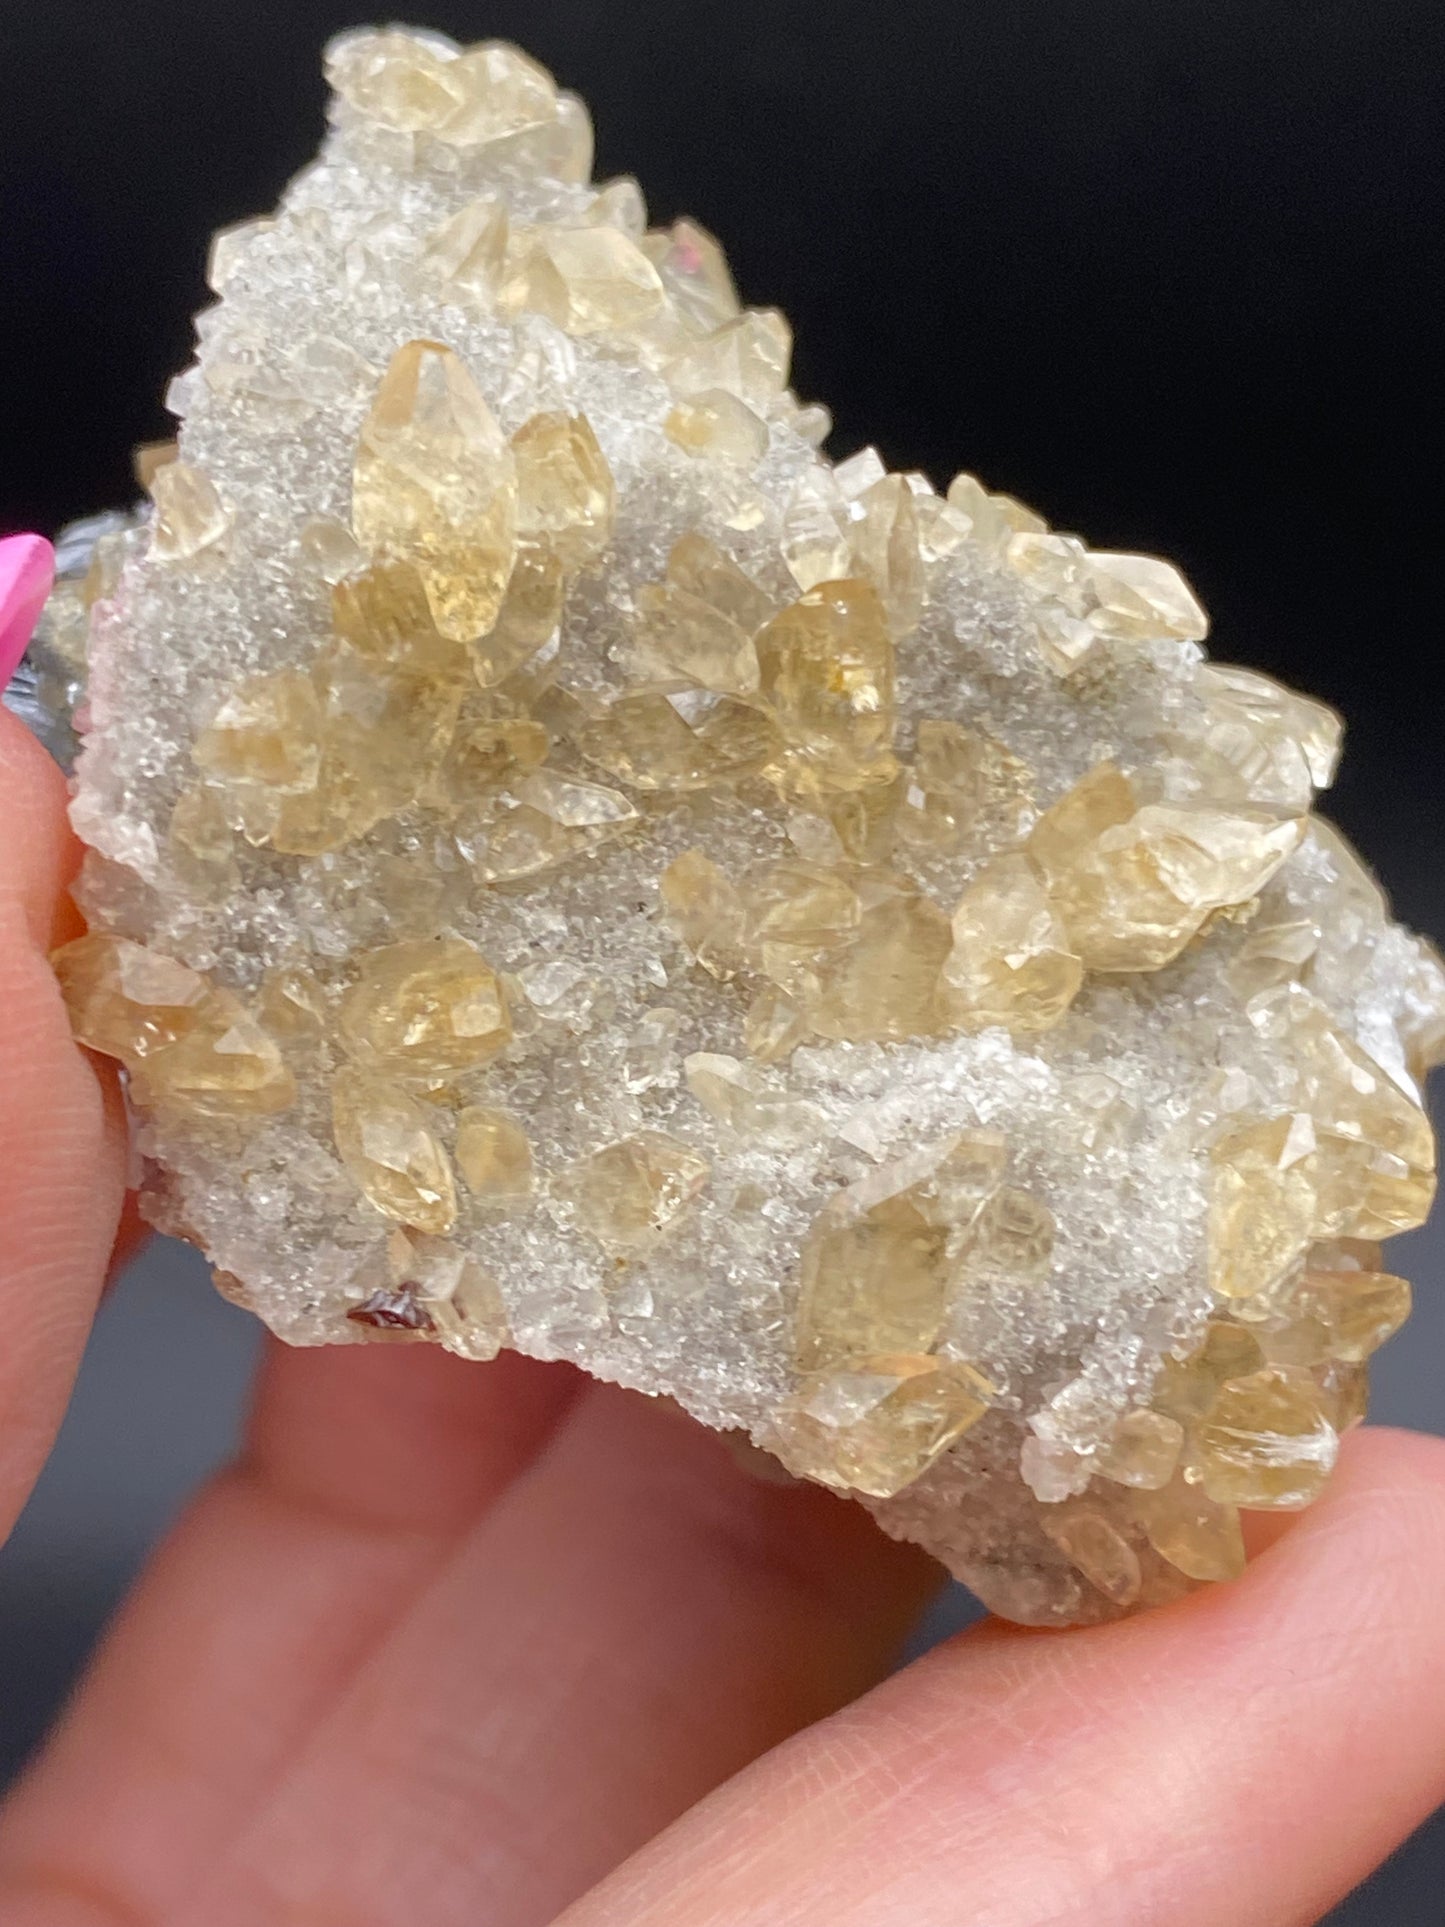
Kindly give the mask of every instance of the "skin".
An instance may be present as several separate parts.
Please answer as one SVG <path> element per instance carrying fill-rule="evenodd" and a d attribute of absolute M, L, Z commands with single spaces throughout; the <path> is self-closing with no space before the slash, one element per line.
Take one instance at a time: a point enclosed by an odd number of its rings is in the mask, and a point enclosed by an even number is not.
<path fill-rule="evenodd" d="M 1329 1496 L 1260 1552 L 1244 1579 L 1125 1624 L 1050 1636 L 985 1622 L 890 1679 L 897 1644 L 938 1578 L 926 1560 L 882 1540 L 861 1511 L 815 1490 L 768 1487 L 739 1472 L 724 1446 L 666 1409 L 511 1356 L 480 1368 L 419 1348 L 268 1353 L 241 1458 L 198 1498 L 140 1582 L 51 1742 L 0 1813 L 0 1921 L 16 1927 L 725 1927 L 1306 1927 L 1445 1798 L 1445 1661 L 1437 1606 L 1445 1586 L 1445 1443 L 1386 1431 L 1353 1435 Z M 64 891 L 77 857 L 64 826 L 62 781 L 36 744 L 0 710 L 0 1506 L 13 1522 L 49 1452 L 123 1221 L 124 1132 L 108 1072 L 72 1045 L 45 953 L 73 929 Z"/>

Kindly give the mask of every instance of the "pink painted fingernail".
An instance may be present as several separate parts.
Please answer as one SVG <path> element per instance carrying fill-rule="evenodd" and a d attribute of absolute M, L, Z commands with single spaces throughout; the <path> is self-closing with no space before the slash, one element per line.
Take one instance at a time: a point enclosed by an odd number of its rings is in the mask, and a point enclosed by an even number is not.
<path fill-rule="evenodd" d="M 26 649 L 54 579 L 54 551 L 49 541 L 38 535 L 24 534 L 0 540 L 0 692 L 7 686 Z"/>

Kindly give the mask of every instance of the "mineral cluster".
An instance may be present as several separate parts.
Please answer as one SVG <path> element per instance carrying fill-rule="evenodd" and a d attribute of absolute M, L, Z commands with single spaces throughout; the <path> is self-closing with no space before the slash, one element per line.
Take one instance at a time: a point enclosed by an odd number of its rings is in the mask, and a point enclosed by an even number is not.
<path fill-rule="evenodd" d="M 1003 1615 L 1052 1625 L 1109 1617 L 1240 1570 L 1240 1508 L 1299 1508 L 1316 1496 L 1365 1400 L 1366 1358 L 1407 1316 L 1409 1287 L 1382 1269 L 1379 1241 L 1426 1216 L 1435 1161 L 1418 1082 L 1445 1042 L 1445 973 L 1311 803 L 1336 766 L 1339 719 L 1255 672 L 1207 662 L 1205 613 L 1172 566 L 1094 550 L 966 474 L 942 492 L 865 450 L 836 465 L 819 454 L 829 417 L 793 396 L 783 315 L 741 307 L 718 243 L 690 220 L 652 229 L 632 179 L 593 186 L 587 111 L 516 48 L 395 31 L 350 34 L 331 46 L 332 134 L 275 213 L 217 238 L 197 362 L 170 390 L 180 446 L 147 454 L 151 512 L 104 534 L 86 577 L 63 583 L 46 625 L 51 661 L 91 665 L 73 821 L 90 850 L 78 892 L 91 932 L 55 957 L 79 1039 L 125 1065 L 152 1222 L 198 1242 L 230 1292 L 291 1343 L 428 1342 L 477 1360 L 508 1346 L 662 1396 L 871 1507 L 888 1532 L 920 1541 Z"/>

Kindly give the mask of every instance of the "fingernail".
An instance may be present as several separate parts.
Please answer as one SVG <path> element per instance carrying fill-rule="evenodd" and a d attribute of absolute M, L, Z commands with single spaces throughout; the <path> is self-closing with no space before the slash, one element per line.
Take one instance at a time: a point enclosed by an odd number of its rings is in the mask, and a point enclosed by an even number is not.
<path fill-rule="evenodd" d="M 54 579 L 54 551 L 49 541 L 38 535 L 24 534 L 0 540 L 0 692 L 8 685 L 26 649 Z"/>

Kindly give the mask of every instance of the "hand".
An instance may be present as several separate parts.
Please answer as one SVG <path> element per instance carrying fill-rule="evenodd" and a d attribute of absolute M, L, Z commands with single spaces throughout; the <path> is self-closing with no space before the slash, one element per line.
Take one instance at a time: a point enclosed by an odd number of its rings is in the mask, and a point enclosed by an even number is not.
<path fill-rule="evenodd" d="M 1305 1927 L 1445 1797 L 1445 1650 L 1437 1633 L 1445 1584 L 1445 1443 L 1386 1432 L 1353 1436 L 1331 1494 L 1263 1552 L 1243 1580 L 1134 1621 L 1060 1636 L 984 1624 L 876 1685 L 938 1573 L 912 1551 L 885 1543 L 862 1512 L 817 1490 L 768 1488 L 738 1473 L 723 1445 L 662 1408 L 511 1355 L 483 1368 L 417 1348 L 292 1352 L 270 1348 L 242 1458 L 203 1494 L 152 1563 L 50 1744 L 0 1816 L 0 1920 L 9 1927 L 511 1927 L 859 1927 Z M 73 931 L 63 783 L 35 742 L 0 711 L 0 1507 L 8 1530 L 48 1452 L 113 1252 L 124 1196 L 123 1118 L 107 1074 L 72 1045 L 45 954 Z"/>

